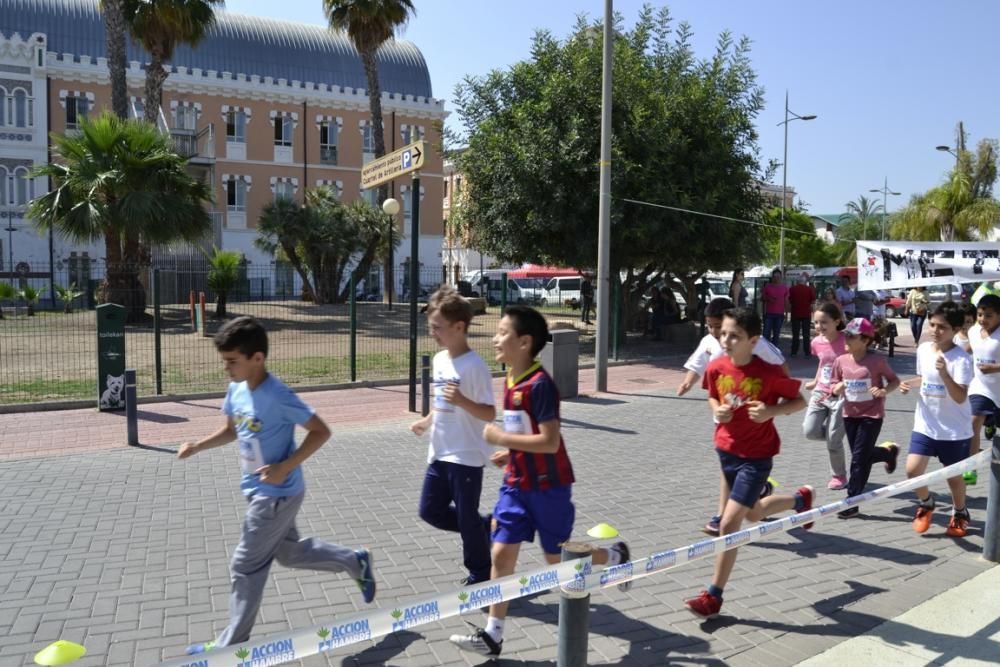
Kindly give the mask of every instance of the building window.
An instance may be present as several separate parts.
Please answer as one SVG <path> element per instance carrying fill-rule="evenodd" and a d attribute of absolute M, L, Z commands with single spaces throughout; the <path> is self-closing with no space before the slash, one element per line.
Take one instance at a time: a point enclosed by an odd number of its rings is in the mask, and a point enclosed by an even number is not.
<path fill-rule="evenodd" d="M 226 182 L 227 196 L 227 206 L 229 211 L 234 212 L 242 212 L 246 210 L 247 188 L 246 182 L 241 178 L 237 176 L 230 176 Z"/>
<path fill-rule="evenodd" d="M 362 129 L 362 140 L 363 164 L 371 161 L 375 155 L 375 145 L 373 127 L 370 122 L 366 122 Z"/>
<path fill-rule="evenodd" d="M 0 127 L 6 126 L 6 120 L 8 116 L 7 111 L 7 101 L 8 97 L 5 89 L 0 88 Z"/>
<path fill-rule="evenodd" d="M 246 131 L 247 117 L 245 112 L 241 110 L 230 110 L 226 112 L 226 122 L 227 142 L 234 143 L 245 143 L 246 139 Z"/>
<path fill-rule="evenodd" d="M 378 188 L 369 188 L 371 189 L 362 190 L 361 193 L 362 199 L 374 208 L 378 208 L 377 196 L 378 196 Z"/>
<path fill-rule="evenodd" d="M 290 114 L 282 113 L 276 116 L 274 120 L 274 146 L 292 146 L 292 141 L 294 129 L 293 120 Z"/>
<path fill-rule="evenodd" d="M 142 98 L 131 98 L 131 106 L 133 118 L 138 119 L 145 119 L 145 107 L 144 102 Z"/>
<path fill-rule="evenodd" d="M 443 182 L 443 198 L 446 199 L 448 198 L 448 192 L 449 182 L 446 178 Z"/>
<path fill-rule="evenodd" d="M 187 105 L 178 105 L 175 112 L 175 128 L 178 129 L 193 131 L 197 129 L 197 111 L 193 106 Z"/>
<path fill-rule="evenodd" d="M 81 120 L 86 117 L 89 111 L 89 101 L 86 97 L 80 96 L 69 96 L 65 98 L 66 108 L 66 125 L 67 129 L 77 129 Z"/>
<path fill-rule="evenodd" d="M 295 189 L 294 184 L 289 180 L 279 180 L 275 182 L 274 191 L 274 197 L 275 201 L 284 200 L 294 200 Z"/>
<path fill-rule="evenodd" d="M 26 168 L 16 168 L 14 174 L 13 203 L 18 206 L 26 206 L 32 197 L 33 193 L 32 183 Z"/>
<path fill-rule="evenodd" d="M 323 164 L 336 165 L 338 158 L 338 125 L 334 122 L 327 121 L 320 124 L 319 130 L 320 134 L 320 162 Z"/>
<path fill-rule="evenodd" d="M 13 100 L 13 117 L 15 126 L 21 128 L 29 127 L 33 125 L 33 101 L 29 98 L 24 90 L 20 89 L 14 91 Z"/>
<path fill-rule="evenodd" d="M 453 194 L 456 195 L 461 192 L 461 186 L 462 184 L 461 177 L 456 176 L 454 182 L 453 190 Z"/>

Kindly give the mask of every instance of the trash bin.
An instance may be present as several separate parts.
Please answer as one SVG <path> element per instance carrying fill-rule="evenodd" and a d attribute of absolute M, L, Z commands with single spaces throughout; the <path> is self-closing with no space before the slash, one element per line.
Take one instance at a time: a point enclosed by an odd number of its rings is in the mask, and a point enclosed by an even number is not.
<path fill-rule="evenodd" d="M 549 340 L 547 344 L 540 353 L 540 359 L 543 366 L 553 378 L 562 399 L 572 398 L 578 396 L 579 348 L 579 332 L 574 329 L 550 331 Z"/>

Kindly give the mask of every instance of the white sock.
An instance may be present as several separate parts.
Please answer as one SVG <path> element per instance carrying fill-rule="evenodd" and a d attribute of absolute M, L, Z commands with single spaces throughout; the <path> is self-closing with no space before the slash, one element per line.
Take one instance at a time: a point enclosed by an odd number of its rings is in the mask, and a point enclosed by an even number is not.
<path fill-rule="evenodd" d="M 622 562 L 621 558 L 622 558 L 620 551 L 614 548 L 606 548 L 605 550 L 607 554 L 607 565 L 611 566 L 620 564 Z"/>
<path fill-rule="evenodd" d="M 489 616 L 485 630 L 491 637 L 495 641 L 499 643 L 503 640 L 503 636 L 504 620 L 491 616 Z"/>

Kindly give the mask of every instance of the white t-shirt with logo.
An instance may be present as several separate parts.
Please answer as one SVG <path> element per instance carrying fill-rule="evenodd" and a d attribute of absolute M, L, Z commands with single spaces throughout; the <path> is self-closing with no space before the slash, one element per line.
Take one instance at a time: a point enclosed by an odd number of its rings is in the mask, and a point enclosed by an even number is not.
<path fill-rule="evenodd" d="M 471 350 L 453 359 L 447 350 L 442 350 L 433 357 L 432 368 L 433 397 L 432 408 L 432 422 L 428 452 L 428 463 L 436 460 L 476 467 L 484 467 L 493 450 L 481 436 L 486 422 L 474 417 L 468 412 L 445 400 L 444 391 L 448 383 L 455 383 L 463 395 L 478 404 L 490 405 L 494 404 L 491 374 L 486 364 L 476 352 Z"/>
<path fill-rule="evenodd" d="M 920 345 L 917 351 L 916 372 L 921 378 L 921 382 L 915 416 L 914 430 L 936 440 L 947 441 L 965 440 L 972 437 L 972 419 L 971 406 L 968 400 L 958 403 L 951 399 L 939 372 L 935 366 L 939 354 L 933 342 L 927 342 Z M 969 386 L 973 379 L 972 358 L 964 351 L 957 347 L 953 347 L 944 354 L 947 371 L 956 384 Z"/>
<path fill-rule="evenodd" d="M 712 334 L 707 334 L 700 342 L 698 347 L 685 363 L 684 368 L 702 376 L 710 362 L 722 356 L 724 352 L 719 341 Z M 761 336 L 754 347 L 753 354 L 765 362 L 774 365 L 782 365 L 786 360 L 778 348 Z"/>
<path fill-rule="evenodd" d="M 1000 402 L 1000 373 L 983 374 L 979 369 L 979 364 L 995 364 L 1000 363 L 1000 326 L 984 339 L 981 335 L 985 332 L 979 324 L 975 324 L 969 329 L 968 336 L 969 342 L 972 348 L 974 369 L 974 376 L 969 388 L 969 393 L 989 397 L 995 404 Z"/>

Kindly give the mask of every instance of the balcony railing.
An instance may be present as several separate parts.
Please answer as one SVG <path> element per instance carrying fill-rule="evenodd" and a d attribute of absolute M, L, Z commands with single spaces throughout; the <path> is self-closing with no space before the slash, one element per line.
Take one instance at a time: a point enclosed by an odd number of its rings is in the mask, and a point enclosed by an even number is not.
<path fill-rule="evenodd" d="M 175 151 L 181 156 L 188 159 L 200 158 L 214 160 L 215 156 L 214 124 L 210 123 L 200 130 L 193 130 L 178 128 L 171 129 L 170 133 Z"/>

